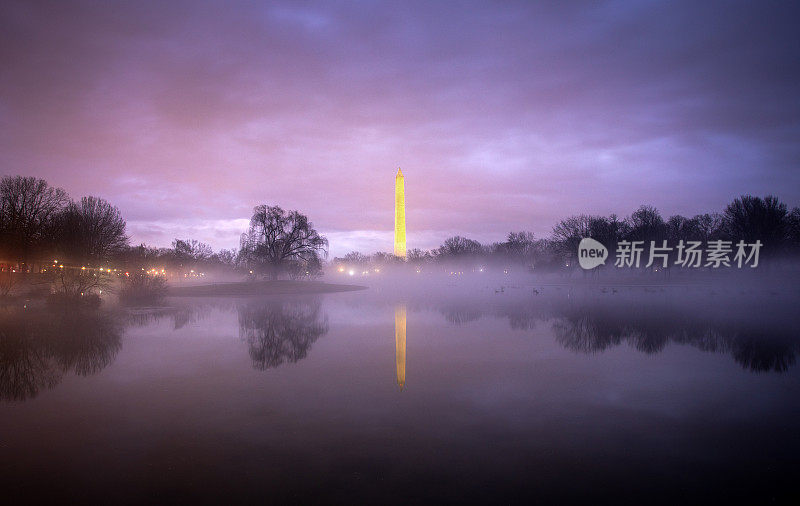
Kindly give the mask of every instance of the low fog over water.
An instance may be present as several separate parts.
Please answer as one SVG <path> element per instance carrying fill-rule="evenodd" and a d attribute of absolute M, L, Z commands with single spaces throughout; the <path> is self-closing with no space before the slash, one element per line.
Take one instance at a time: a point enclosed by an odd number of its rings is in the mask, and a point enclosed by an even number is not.
<path fill-rule="evenodd" d="M 108 304 L 99 310 L 60 312 L 46 306 L 5 306 L 0 313 L 0 429 L 4 467 L 0 482 L 10 496 L 80 488 L 88 499 L 111 499 L 121 490 L 133 502 L 151 497 L 250 499 L 269 488 L 271 500 L 394 498 L 398 504 L 419 494 L 434 500 L 535 498 L 673 501 L 684 495 L 764 500 L 786 496 L 797 470 L 796 415 L 800 409 L 796 286 L 729 277 L 686 282 L 634 283 L 630 281 L 448 271 L 438 274 L 383 272 L 360 276 L 329 272 L 327 281 L 345 280 L 369 286 L 361 291 L 315 295 L 258 297 L 171 297 L 161 308 L 124 308 Z M 48 488 L 36 488 L 42 472 L 52 477 Z M 88 465 L 98 469 L 91 480 L 81 470 Z M 679 490 L 670 486 L 678 478 L 686 485 Z"/>

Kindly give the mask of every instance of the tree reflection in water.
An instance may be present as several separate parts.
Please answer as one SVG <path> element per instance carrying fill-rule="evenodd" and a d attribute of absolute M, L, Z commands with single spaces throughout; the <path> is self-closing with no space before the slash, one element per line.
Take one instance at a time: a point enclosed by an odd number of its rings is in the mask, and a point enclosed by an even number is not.
<path fill-rule="evenodd" d="M 262 370 L 276 367 L 286 362 L 294 363 L 306 357 L 312 344 L 328 331 L 327 317 L 321 310 L 320 299 L 299 299 L 295 300 L 260 300 L 250 302 L 238 308 L 239 328 L 240 335 L 248 344 L 254 368 Z"/>
<path fill-rule="evenodd" d="M 61 308 L 56 309 L 5 307 L 0 310 L 0 400 L 23 400 L 35 397 L 40 391 L 55 387 L 68 372 L 84 376 L 95 374 L 110 364 L 121 347 L 122 326 L 118 319 L 107 313 L 89 309 Z"/>
<path fill-rule="evenodd" d="M 755 372 L 784 372 L 795 363 L 798 344 L 793 326 L 767 315 L 752 319 L 731 317 L 737 312 L 731 310 L 729 318 L 713 314 L 689 313 L 673 308 L 654 308 L 643 305 L 626 305 L 625 309 L 596 305 L 577 305 L 566 306 L 552 324 L 557 341 L 566 348 L 577 352 L 594 353 L 625 343 L 644 353 L 659 353 L 671 342 L 690 345 L 704 351 L 717 352 L 730 354 L 742 367 Z"/>
<path fill-rule="evenodd" d="M 480 308 L 476 308 L 454 305 L 440 308 L 440 312 L 444 315 L 445 319 L 451 324 L 459 326 L 468 324 L 478 320 L 483 316 L 483 312 Z"/>
<path fill-rule="evenodd" d="M 451 325 L 468 325 L 483 317 L 490 316 L 507 320 L 512 330 L 525 331 L 534 329 L 539 322 L 551 326 L 557 342 L 565 348 L 577 352 L 591 354 L 625 344 L 645 354 L 661 353 L 670 343 L 689 345 L 704 351 L 728 354 L 745 369 L 756 372 L 784 372 L 794 365 L 800 346 L 793 319 L 796 301 L 787 299 L 764 300 L 758 297 L 709 298 L 702 293 L 680 292 L 657 297 L 632 290 L 627 295 L 597 291 L 565 291 L 547 296 L 494 298 L 487 300 L 466 299 L 440 304 L 431 300 L 419 304 L 418 308 L 435 307 Z"/>

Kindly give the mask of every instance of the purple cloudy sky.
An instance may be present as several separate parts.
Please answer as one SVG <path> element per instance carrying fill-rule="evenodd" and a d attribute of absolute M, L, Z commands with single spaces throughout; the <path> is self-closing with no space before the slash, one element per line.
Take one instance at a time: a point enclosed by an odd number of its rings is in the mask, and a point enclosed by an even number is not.
<path fill-rule="evenodd" d="M 484 2 L 317 2 L 51 2 L 47 5 L 11 1 L 0 10 L 0 173 L 41 176 L 76 197 L 89 194 L 104 197 L 122 209 L 133 241 L 165 246 L 175 237 L 199 238 L 218 248 L 236 247 L 253 206 L 264 203 L 302 210 L 331 241 L 331 253 L 391 251 L 394 177 L 398 165 L 405 173 L 409 247 L 430 248 L 456 232 L 483 241 L 500 240 L 509 230 L 528 229 L 544 237 L 559 218 L 580 212 L 627 215 L 642 203 L 656 205 L 664 215 L 718 210 L 739 193 L 775 194 L 792 206 L 800 204 L 800 9 L 788 2 Z"/>

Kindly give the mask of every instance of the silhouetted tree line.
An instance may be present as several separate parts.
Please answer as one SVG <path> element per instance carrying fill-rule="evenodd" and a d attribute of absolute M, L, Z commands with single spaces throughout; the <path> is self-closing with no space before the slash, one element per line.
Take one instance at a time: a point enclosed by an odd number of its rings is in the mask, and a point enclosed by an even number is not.
<path fill-rule="evenodd" d="M 286 211 L 279 207 L 262 205 L 254 208 L 248 230 L 241 236 L 240 249 L 214 252 L 209 245 L 190 239 L 175 239 L 170 248 L 155 248 L 143 244 L 131 247 L 126 232 L 126 224 L 118 209 L 103 199 L 89 196 L 73 202 L 63 189 L 50 187 L 46 181 L 31 177 L 7 176 L 0 179 L 0 295 L 7 294 L 20 277 L 9 273 L 48 273 L 48 281 L 59 293 L 78 295 L 101 288 L 108 279 L 99 268 L 112 265 L 120 272 L 149 272 L 153 275 L 188 277 L 221 271 L 276 278 L 286 276 L 295 279 L 320 276 L 329 243 L 314 228 L 308 217 L 297 211 Z M 548 238 L 536 238 L 532 232 L 510 232 L 503 242 L 486 244 L 461 236 L 450 237 L 434 250 L 410 249 L 406 262 L 420 269 L 439 263 L 474 268 L 479 265 L 524 266 L 531 270 L 570 270 L 575 268 L 578 242 L 584 237 L 593 237 L 610 249 L 608 265 L 613 263 L 619 241 L 644 241 L 642 258 L 647 260 L 650 241 L 659 245 L 666 240 L 673 248 L 679 240 L 708 242 L 714 240 L 762 242 L 761 260 L 769 260 L 800 253 L 800 208 L 789 209 L 773 195 L 762 198 L 745 195 L 734 200 L 722 212 L 685 217 L 677 214 L 666 219 L 653 206 L 642 206 L 623 220 L 615 216 L 575 215 L 559 221 Z M 353 251 L 333 263 L 360 266 L 399 264 L 400 260 L 388 253 L 363 254 Z M 669 264 L 673 265 L 676 252 L 672 251 Z"/>
<path fill-rule="evenodd" d="M 166 277 L 191 277 L 198 276 L 202 273 L 211 273 L 231 270 L 237 267 L 237 251 L 233 249 L 214 252 L 208 244 L 192 239 L 174 239 L 170 248 L 163 247 L 159 248 L 142 244 L 126 248 L 117 258 L 117 262 L 129 271 L 145 269 L 145 272 L 151 269 L 155 269 L 155 273 L 159 274 L 163 268 Z"/>
<path fill-rule="evenodd" d="M 156 248 L 144 244 L 126 248 L 117 256 L 117 261 L 129 272 L 154 269 L 156 275 L 164 271 L 166 278 L 189 278 L 209 274 L 240 274 L 255 277 L 265 276 L 275 279 L 284 276 L 294 279 L 318 277 L 322 272 L 323 260 L 327 253 L 327 240 L 317 232 L 306 216 L 297 211 L 285 211 L 279 207 L 262 205 L 255 208 L 248 231 L 242 234 L 239 249 L 223 249 L 216 252 L 207 244 L 193 239 L 175 239 L 170 248 Z"/>
<path fill-rule="evenodd" d="M 46 181 L 30 177 L 3 177 L 0 181 L 0 261 L 6 266 L 12 265 L 24 271 L 36 270 L 37 266 L 53 264 L 53 259 L 60 258 L 76 264 L 96 264 L 107 260 L 122 252 L 127 246 L 128 239 L 125 233 L 125 223 L 116 207 L 102 199 L 89 196 L 73 202 L 62 189 L 50 187 Z"/>
<path fill-rule="evenodd" d="M 614 263 L 618 243 L 622 241 L 643 241 L 642 266 L 647 263 L 651 240 L 660 247 L 666 239 L 668 247 L 675 247 L 679 241 L 701 241 L 705 249 L 708 242 L 718 240 L 731 241 L 734 245 L 741 240 L 750 245 L 757 240 L 761 242 L 760 261 L 800 255 L 800 208 L 789 209 L 773 195 L 763 198 L 744 195 L 731 202 L 721 213 L 706 213 L 690 217 L 675 215 L 665 219 L 655 207 L 643 205 L 626 218 L 580 214 L 565 218 L 555 225 L 549 238 L 536 238 L 531 231 L 509 232 L 505 241 L 489 244 L 482 244 L 475 240 L 460 236 L 449 237 L 439 248 L 430 250 L 410 249 L 407 255 L 407 262 L 420 268 L 441 263 L 451 266 L 471 268 L 481 265 L 509 266 L 522 265 L 532 270 L 572 270 L 577 264 L 577 248 L 582 238 L 590 237 L 604 244 L 610 250 L 606 266 Z M 356 251 L 333 260 L 334 264 L 365 266 L 376 264 L 401 263 L 398 259 L 379 253 L 369 256 Z M 673 265 L 677 251 L 670 252 L 669 265 Z"/>
<path fill-rule="evenodd" d="M 249 229 L 242 237 L 240 250 L 231 249 L 214 252 L 209 245 L 192 239 L 175 239 L 170 248 L 158 248 L 145 245 L 131 246 L 126 231 L 126 223 L 117 207 L 101 198 L 89 196 L 73 201 L 63 189 L 51 187 L 45 180 L 32 177 L 6 176 L 0 180 L 0 296 L 9 294 L 15 285 L 36 283 L 50 286 L 51 290 L 67 296 L 82 296 L 103 288 L 116 279 L 121 280 L 130 298 L 163 293 L 164 278 L 200 277 L 208 273 L 230 272 L 275 278 L 285 275 L 295 279 L 321 275 L 323 258 L 327 255 L 327 240 L 316 231 L 306 216 L 296 211 L 285 211 L 279 207 L 262 205 L 255 208 Z"/>

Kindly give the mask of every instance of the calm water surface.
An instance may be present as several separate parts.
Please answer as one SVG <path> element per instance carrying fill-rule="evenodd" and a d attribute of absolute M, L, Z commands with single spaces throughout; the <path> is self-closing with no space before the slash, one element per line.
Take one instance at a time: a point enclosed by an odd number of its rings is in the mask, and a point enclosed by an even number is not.
<path fill-rule="evenodd" d="M 496 290 L 404 291 L 401 295 L 387 288 L 320 296 L 253 299 L 173 299 L 165 309 L 81 311 L 11 305 L 0 309 L 0 484 L 6 500 L 61 497 L 81 501 L 125 503 L 170 499 L 261 502 L 407 502 L 419 499 L 517 502 L 527 500 L 673 503 L 682 499 L 747 500 L 757 503 L 791 500 L 800 467 L 800 377 L 798 373 L 797 296 L 764 292 L 719 294 L 707 288 L 572 288 L 551 286 Z"/>

